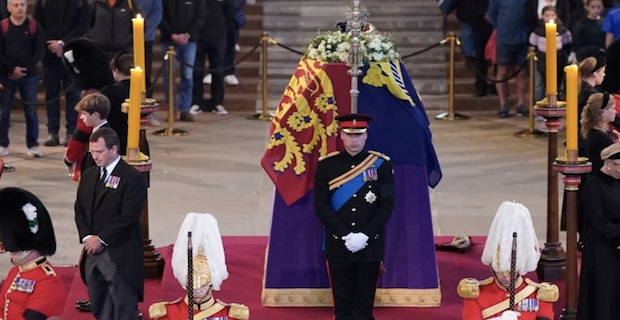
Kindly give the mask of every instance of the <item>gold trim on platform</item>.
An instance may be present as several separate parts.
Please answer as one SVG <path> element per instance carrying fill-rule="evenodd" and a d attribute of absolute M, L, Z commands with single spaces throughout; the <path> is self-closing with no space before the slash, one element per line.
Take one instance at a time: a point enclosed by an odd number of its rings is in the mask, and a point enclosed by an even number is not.
<path fill-rule="evenodd" d="M 375 307 L 438 307 L 441 303 L 441 293 L 440 288 L 422 289 L 401 289 L 397 288 L 391 289 L 386 289 L 378 288 L 375 297 Z"/>
<path fill-rule="evenodd" d="M 333 298 L 331 289 L 327 288 L 315 289 L 271 289 L 263 288 L 261 298 L 263 306 L 272 307 L 333 307 Z M 386 289 L 378 288 L 376 293 L 375 302 L 375 307 L 438 307 L 441 303 L 441 295 L 440 288 L 426 289 Z"/>
<path fill-rule="evenodd" d="M 333 306 L 333 296 L 330 288 L 313 289 L 309 288 L 305 289 L 271 289 L 263 288 L 261 296 L 261 299 L 263 306 L 274 307 L 329 307 Z"/>

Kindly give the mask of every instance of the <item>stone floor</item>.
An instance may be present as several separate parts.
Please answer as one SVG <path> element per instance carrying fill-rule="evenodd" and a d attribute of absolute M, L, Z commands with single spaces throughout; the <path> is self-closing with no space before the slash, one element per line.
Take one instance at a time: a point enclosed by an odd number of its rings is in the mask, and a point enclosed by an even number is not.
<path fill-rule="evenodd" d="M 155 247 L 173 243 L 186 212 L 210 212 L 218 218 L 222 235 L 269 235 L 274 186 L 260 166 L 259 162 L 267 142 L 269 122 L 246 119 L 247 114 L 230 114 L 225 116 L 199 114 L 195 123 L 175 123 L 176 127 L 190 132 L 186 137 L 162 137 L 148 133 L 153 167 L 149 192 L 150 224 L 150 236 Z M 498 119 L 493 112 L 471 112 L 469 120 L 452 121 L 430 120 L 434 143 L 443 171 L 443 179 L 434 190 L 430 190 L 435 235 L 485 235 L 498 206 L 503 200 L 515 200 L 524 204 L 530 209 L 540 239 L 545 240 L 546 220 L 547 138 L 518 138 L 513 133 L 529 128 L 527 118 L 517 117 Z M 9 148 L 12 153 L 3 160 L 16 167 L 16 171 L 3 173 L 0 187 L 15 186 L 27 189 L 39 196 L 50 212 L 55 226 L 58 250 L 51 260 L 55 265 L 69 265 L 77 263 L 81 247 L 73 218 L 73 205 L 77 183 L 70 180 L 62 162 L 64 147 L 41 147 L 44 157 L 37 159 L 27 157 L 24 138 L 25 126 L 23 115 L 14 111 L 10 135 L 12 142 Z M 43 110 L 40 110 L 40 140 L 41 146 L 47 135 Z M 0 274 L 5 274 L 11 266 L 7 254 L 0 258 Z M 157 116 L 163 120 L 167 115 L 160 111 Z M 537 121 L 536 126 L 544 127 L 543 123 Z M 564 141 L 562 133 L 558 141 Z"/>

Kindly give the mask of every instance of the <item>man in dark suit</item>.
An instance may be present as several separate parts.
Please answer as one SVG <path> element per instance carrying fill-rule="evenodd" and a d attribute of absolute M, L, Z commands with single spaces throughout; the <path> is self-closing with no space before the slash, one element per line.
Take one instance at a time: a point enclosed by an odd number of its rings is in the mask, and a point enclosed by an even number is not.
<path fill-rule="evenodd" d="M 138 314 L 138 303 L 143 297 L 144 282 L 140 216 L 146 194 L 146 183 L 138 171 L 122 160 L 118 152 L 119 146 L 119 138 L 112 128 L 101 128 L 92 133 L 89 139 L 89 149 L 96 166 L 84 171 L 78 189 L 75 205 L 75 219 L 80 239 L 84 246 L 80 267 L 83 271 L 95 319 L 135 320 Z"/>
<path fill-rule="evenodd" d="M 324 245 L 334 299 L 335 320 L 373 320 L 373 307 L 379 271 L 384 254 L 384 228 L 393 210 L 395 196 L 393 170 L 388 157 L 378 152 L 364 150 L 367 137 L 368 123 L 373 117 L 357 114 L 336 117 L 342 129 L 343 152 L 336 151 L 320 158 L 314 182 L 314 202 L 316 212 L 324 227 L 325 232 Z"/>

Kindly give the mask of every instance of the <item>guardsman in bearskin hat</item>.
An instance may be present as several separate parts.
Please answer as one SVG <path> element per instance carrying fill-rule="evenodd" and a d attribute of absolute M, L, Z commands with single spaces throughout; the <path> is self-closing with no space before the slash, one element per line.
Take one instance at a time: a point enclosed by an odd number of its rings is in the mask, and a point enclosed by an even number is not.
<path fill-rule="evenodd" d="M 174 275 L 184 289 L 190 290 L 193 298 L 189 300 L 189 294 L 172 302 L 154 303 L 149 310 L 150 318 L 164 320 L 184 320 L 188 318 L 190 304 L 193 308 L 194 319 L 218 319 L 241 320 L 249 319 L 249 310 L 247 306 L 239 304 L 228 304 L 213 298 L 213 290 L 218 291 L 223 281 L 228 278 L 223 245 L 216 219 L 212 215 L 205 213 L 188 213 L 181 227 L 173 249 L 172 264 Z M 193 259 L 192 266 L 188 270 L 188 232 L 192 233 L 191 239 Z M 188 274 L 192 272 L 192 288 L 188 288 Z"/>
<path fill-rule="evenodd" d="M 554 320 L 553 304 L 559 297 L 559 291 L 557 285 L 546 283 L 538 283 L 523 277 L 527 273 L 535 270 L 540 258 L 539 245 L 528 209 L 520 203 L 505 201 L 500 206 L 492 223 L 485 245 L 481 259 L 482 263 L 489 266 L 493 276 L 481 281 L 471 278 L 466 278 L 460 281 L 457 290 L 459 295 L 464 299 L 463 320 L 518 320 Z M 515 301 L 511 308 L 510 304 L 511 300 Z"/>
<path fill-rule="evenodd" d="M 60 316 L 63 311 L 65 303 L 65 288 L 60 278 L 45 257 L 53 255 L 56 251 L 56 241 L 53 226 L 47 210 L 41 201 L 33 194 L 25 190 L 17 188 L 5 188 L 0 190 L 0 236 L 6 249 L 10 254 L 11 261 L 14 266 L 10 271 L 0 291 L 0 304 L 3 308 L 0 320 L 12 320 L 16 319 L 37 320 Z"/>
<path fill-rule="evenodd" d="M 103 50 L 89 39 L 85 38 L 79 38 L 66 43 L 63 49 L 63 63 L 71 75 L 78 88 L 85 93 L 92 93 L 91 91 L 97 92 L 103 87 L 114 83 L 114 79 L 109 64 L 109 59 Z"/>

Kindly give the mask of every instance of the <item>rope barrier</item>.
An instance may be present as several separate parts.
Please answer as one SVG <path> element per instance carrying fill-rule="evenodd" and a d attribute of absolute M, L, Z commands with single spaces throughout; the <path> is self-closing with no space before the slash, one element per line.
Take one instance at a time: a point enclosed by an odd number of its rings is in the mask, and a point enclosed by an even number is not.
<path fill-rule="evenodd" d="M 467 57 L 463 51 L 460 41 L 456 43 L 459 46 L 461 55 L 464 58 L 465 64 L 467 67 L 475 72 L 475 74 L 481 77 L 486 81 L 492 83 L 496 83 L 507 82 L 512 79 L 516 78 L 516 77 L 525 67 L 528 64 L 529 60 L 527 57 L 519 66 L 518 64 L 519 68 L 511 74 L 503 79 L 499 80 L 494 78 L 490 78 L 486 75 L 481 73 L 477 70 L 476 66 L 471 63 L 467 58 Z"/>
<path fill-rule="evenodd" d="M 9 94 L 11 97 L 11 99 L 19 102 L 25 105 L 26 104 L 37 106 L 41 106 L 57 102 L 58 101 L 70 90 L 75 86 L 75 82 L 72 82 L 69 86 L 62 91 L 60 92 L 58 96 L 48 101 L 42 102 L 36 102 L 24 101 L 20 99 L 15 97 L 15 93 L 11 95 L 9 91 L 3 86 L 0 86 L 1 90 L 5 93 Z"/>
<path fill-rule="evenodd" d="M 232 64 L 218 68 L 198 68 L 193 65 L 188 63 L 175 55 L 175 59 L 179 61 L 183 65 L 188 66 L 193 69 L 208 73 L 217 71 L 221 71 L 237 65 L 249 58 L 261 46 L 264 41 L 278 46 L 293 53 L 303 56 L 305 53 L 292 48 L 270 37 L 262 37 L 251 50 Z M 506 82 L 514 78 L 525 66 L 528 61 L 527 58 L 520 66 L 518 70 L 505 79 L 499 80 L 491 78 L 481 74 L 474 68 L 472 68 L 471 62 L 465 59 L 465 62 L 468 67 L 473 69 L 477 74 L 483 77 L 486 81 L 494 83 L 501 82 Z M 23 104 L 28 104 L 38 106 L 50 104 L 56 102 L 76 85 L 73 81 L 72 84 L 64 90 L 56 97 L 48 101 L 42 102 L 27 102 L 17 98 L 13 94 L 11 98 Z M 424 53 L 442 45 L 449 41 L 448 36 L 442 40 L 425 48 L 403 56 L 399 59 L 404 60 Z M 152 91 L 155 83 L 157 82 L 160 77 L 163 68 L 159 68 L 158 72 L 153 81 L 150 90 Z M 461 44 L 457 36 L 456 44 L 460 47 Z M 3 86 L 1 88 L 3 92 L 8 93 L 8 92 Z M 462 49 L 460 53 L 464 56 Z"/>
<path fill-rule="evenodd" d="M 441 45 L 445 44 L 446 40 L 446 39 L 443 40 L 435 44 L 428 47 L 412 53 L 401 57 L 401 60 L 404 60 L 411 57 L 424 53 Z"/>
<path fill-rule="evenodd" d="M 283 44 L 272 38 L 268 38 L 269 43 L 274 44 L 278 46 L 294 53 L 296 53 L 300 55 L 304 55 L 306 54 L 302 52 L 291 48 Z"/>
<path fill-rule="evenodd" d="M 443 39 L 437 43 L 429 46 L 425 48 L 404 56 L 401 56 L 401 60 L 402 60 L 421 54 L 433 49 L 447 42 L 447 39 Z M 272 44 L 276 45 L 289 51 L 300 55 L 305 55 L 305 53 L 294 49 L 281 43 L 278 41 L 272 38 L 268 38 L 267 41 Z"/>
<path fill-rule="evenodd" d="M 199 68 L 192 64 L 190 64 L 178 57 L 178 55 L 175 55 L 175 59 L 179 61 L 182 65 L 187 66 L 191 68 L 196 70 L 201 71 L 208 73 L 219 71 L 222 72 L 227 69 L 231 67 L 235 66 L 239 64 L 251 56 L 258 48 L 262 43 L 262 38 L 251 50 L 238 60 L 236 61 L 231 65 L 223 66 L 219 68 Z"/>

